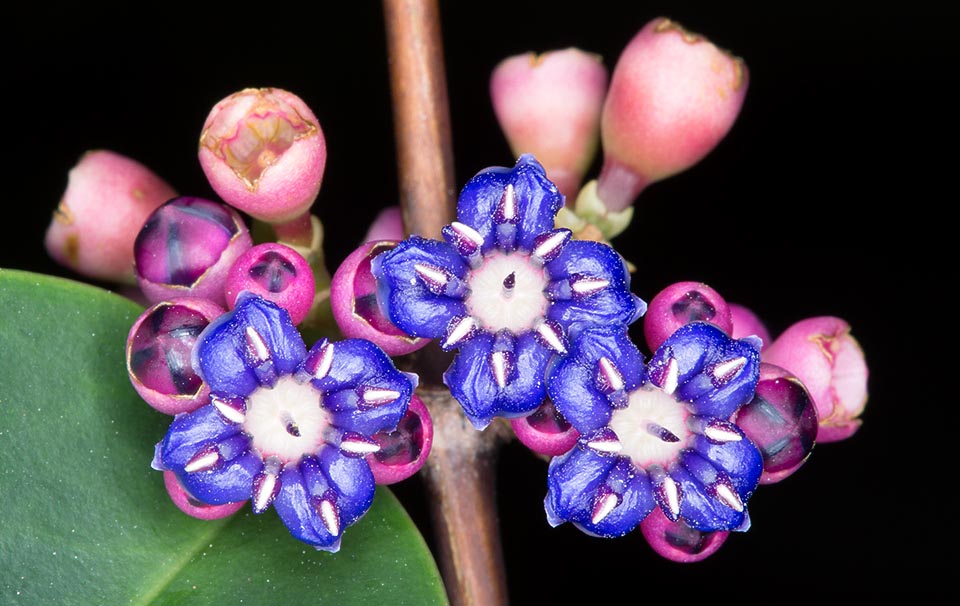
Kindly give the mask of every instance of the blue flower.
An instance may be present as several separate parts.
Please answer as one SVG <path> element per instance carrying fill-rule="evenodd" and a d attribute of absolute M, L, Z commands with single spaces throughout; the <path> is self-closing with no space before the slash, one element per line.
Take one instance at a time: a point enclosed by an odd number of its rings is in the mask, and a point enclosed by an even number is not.
<path fill-rule="evenodd" d="M 216 505 L 251 500 L 254 513 L 262 513 L 272 504 L 293 536 L 322 550 L 338 551 L 343 531 L 360 518 L 371 506 L 375 489 L 374 478 L 364 456 L 380 448 L 370 436 L 381 430 L 394 430 L 406 411 L 418 377 L 398 371 L 389 357 L 371 342 L 357 339 L 331 343 L 324 339 L 308 350 L 286 311 L 263 298 L 243 293 L 235 309 L 216 320 L 202 332 L 193 351 L 193 366 L 211 388 L 211 402 L 192 413 L 177 415 L 157 449 L 156 468 L 172 470 L 186 491 L 201 502 Z"/>
<path fill-rule="evenodd" d="M 587 533 L 605 537 L 622 536 L 637 526 L 657 506 L 672 522 L 681 519 L 689 526 L 699 531 L 744 530 L 749 526 L 746 504 L 758 484 L 762 469 L 762 453 L 730 419 L 737 409 L 751 400 L 759 377 L 759 345 L 754 338 L 734 340 L 712 324 L 697 322 L 682 326 L 659 347 L 647 365 L 624 329 L 616 326 L 586 330 L 570 354 L 550 372 L 550 395 L 559 412 L 582 434 L 577 445 L 566 454 L 551 461 L 548 472 L 548 493 L 544 503 L 549 523 L 554 526 L 569 521 Z"/>
<path fill-rule="evenodd" d="M 497 166 L 480 172 L 464 186 L 458 201 L 457 221 L 443 228 L 444 242 L 414 236 L 375 258 L 371 268 L 378 285 L 377 299 L 384 314 L 393 324 L 411 336 L 440 339 L 441 349 L 459 351 L 443 379 L 475 427 L 482 430 L 495 416 L 518 417 L 534 411 L 546 397 L 545 369 L 552 358 L 566 355 L 577 334 L 589 326 L 632 323 L 646 310 L 646 304 L 629 291 L 629 275 L 622 257 L 607 244 L 573 239 L 568 229 L 554 229 L 555 216 L 565 200 L 532 155 L 522 155 L 512 169 Z"/>

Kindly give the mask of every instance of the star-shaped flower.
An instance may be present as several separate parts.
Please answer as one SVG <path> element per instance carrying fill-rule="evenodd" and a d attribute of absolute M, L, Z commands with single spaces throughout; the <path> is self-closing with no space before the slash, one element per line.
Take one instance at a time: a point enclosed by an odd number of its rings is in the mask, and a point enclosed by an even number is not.
<path fill-rule="evenodd" d="M 338 551 L 343 531 L 368 511 L 374 497 L 375 481 L 364 455 L 380 450 L 372 435 L 381 430 L 393 430 L 405 414 L 418 377 L 398 371 L 390 358 L 371 342 L 357 339 L 335 342 L 319 341 L 308 352 L 287 311 L 260 297 L 241 292 L 235 309 L 214 321 L 201 334 L 193 351 L 193 367 L 210 387 L 211 402 L 189 414 L 177 415 L 158 448 L 154 467 L 174 472 L 182 487 L 195 499 L 212 506 L 250 500 L 255 513 L 262 513 L 272 504 L 293 536 L 320 549 Z"/>
<path fill-rule="evenodd" d="M 438 338 L 442 349 L 459 351 L 443 379 L 475 427 L 482 429 L 496 416 L 516 417 L 531 413 L 546 397 L 545 370 L 552 357 L 566 355 L 579 332 L 594 325 L 627 325 L 642 315 L 647 305 L 629 291 L 630 278 L 623 258 L 607 244 L 572 239 L 570 230 L 554 228 L 554 217 L 563 204 L 563 197 L 532 155 L 522 155 L 513 168 L 493 167 L 480 172 L 466 184 L 459 197 L 456 221 L 442 229 L 445 242 L 414 236 L 375 258 L 371 267 L 378 284 L 378 303 L 389 321 L 413 337 Z"/>
<path fill-rule="evenodd" d="M 608 537 L 622 536 L 633 529 L 657 506 L 672 522 L 680 519 L 698 531 L 744 530 L 749 526 L 746 504 L 757 485 L 762 471 L 762 453 L 729 418 L 752 398 L 759 378 L 759 345 L 754 337 L 734 341 L 714 325 L 699 321 L 679 328 L 661 344 L 647 365 L 623 328 L 605 327 L 584 332 L 571 354 L 550 372 L 550 395 L 559 412 L 582 434 L 576 447 L 551 462 L 548 473 L 548 493 L 545 504 L 548 519 L 553 526 L 569 521 L 590 534 Z"/>

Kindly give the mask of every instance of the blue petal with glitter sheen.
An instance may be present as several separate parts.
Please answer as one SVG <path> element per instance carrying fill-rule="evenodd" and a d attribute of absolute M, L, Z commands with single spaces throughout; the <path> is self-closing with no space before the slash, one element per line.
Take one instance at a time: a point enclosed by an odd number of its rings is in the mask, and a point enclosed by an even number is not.
<path fill-rule="evenodd" d="M 488 168 L 475 175 L 462 189 L 458 200 L 457 213 L 458 221 L 476 229 L 485 240 L 482 249 L 485 254 L 496 245 L 496 226 L 494 218 L 507 184 L 513 184 L 517 206 L 517 246 L 528 251 L 533 249 L 533 241 L 537 236 L 554 228 L 555 215 L 563 205 L 564 198 L 555 185 L 548 179 L 542 166 L 532 155 L 524 154 L 518 160 L 513 168 L 499 167 Z"/>
<path fill-rule="evenodd" d="M 432 293 L 418 276 L 415 265 L 421 263 L 444 269 L 461 279 L 466 277 L 468 267 L 453 247 L 444 242 L 413 236 L 392 249 L 376 256 L 371 263 L 371 271 L 377 282 L 377 300 L 383 314 L 396 326 L 411 336 L 433 338 L 442 336 L 452 318 L 465 313 L 465 307 L 462 298 Z"/>

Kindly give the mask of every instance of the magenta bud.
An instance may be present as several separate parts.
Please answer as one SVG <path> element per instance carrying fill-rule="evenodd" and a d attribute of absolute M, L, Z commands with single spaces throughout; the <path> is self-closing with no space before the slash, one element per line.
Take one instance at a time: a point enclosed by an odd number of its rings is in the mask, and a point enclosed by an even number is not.
<path fill-rule="evenodd" d="M 608 82 L 608 73 L 600 56 L 573 48 L 539 54 L 529 53 L 509 57 L 497 65 L 491 75 L 490 93 L 495 113 L 513 154 L 517 157 L 524 153 L 532 153 L 544 167 L 548 177 L 571 202 L 579 189 L 582 178 L 594 159 L 598 145 L 601 109 Z"/>
<path fill-rule="evenodd" d="M 529 415 L 518 418 L 510 419 L 510 424 L 519 441 L 536 453 L 551 456 L 559 456 L 570 450 L 576 443 L 580 436 L 579 432 L 558 412 L 551 400 L 547 399 Z"/>
<path fill-rule="evenodd" d="M 729 302 L 728 306 L 730 310 L 733 327 L 730 336 L 735 339 L 739 339 L 750 336 L 758 336 L 761 340 L 764 348 L 772 341 L 769 331 L 761 319 L 751 310 L 745 306 Z"/>
<path fill-rule="evenodd" d="M 729 131 L 740 111 L 748 86 L 747 69 L 743 61 L 720 49 L 703 37 L 689 32 L 670 19 L 658 18 L 645 25 L 627 45 L 615 65 L 602 113 L 601 138 L 604 160 L 598 183 L 598 196 L 611 211 L 626 209 L 647 185 L 686 170 L 707 155 Z"/>
<path fill-rule="evenodd" d="M 644 318 L 643 329 L 647 344 L 651 351 L 655 351 L 664 340 L 680 327 L 692 322 L 701 321 L 710 322 L 729 334 L 733 328 L 730 308 L 724 299 L 712 288 L 703 283 L 692 281 L 685 281 L 672 284 L 659 292 L 650 302 Z"/>
<path fill-rule="evenodd" d="M 664 558 L 681 563 L 690 563 L 704 560 L 720 548 L 730 533 L 726 531 L 704 532 L 691 528 L 680 518 L 674 523 L 667 518 L 659 507 L 654 507 L 650 514 L 641 522 L 640 529 L 644 537 L 653 550 Z"/>
<path fill-rule="evenodd" d="M 139 316 L 129 331 L 126 346 L 126 363 L 129 377 L 138 394 L 152 407 L 163 413 L 173 415 L 192 411 L 209 402 L 210 389 L 191 366 L 192 351 L 199 334 L 213 320 L 226 312 L 222 307 L 208 300 L 192 298 L 182 298 L 158 303 L 147 309 Z"/>
<path fill-rule="evenodd" d="M 135 272 L 140 287 L 149 301 L 157 302 L 176 297 L 190 297 L 207 299 L 226 307 L 224 288 L 228 272 L 236 260 L 252 246 L 252 239 L 241 215 L 235 210 L 224 204 L 201 198 L 182 196 L 169 201 L 154 211 L 143 225 L 134 243 Z"/>
<path fill-rule="evenodd" d="M 762 361 L 783 367 L 800 379 L 812 398 L 819 418 L 817 441 L 823 443 L 843 440 L 851 436 L 861 425 L 860 417 L 867 403 L 868 369 L 863 351 L 857 340 L 851 335 L 849 324 L 839 317 L 822 316 L 802 320 L 790 326 L 763 351 Z"/>
<path fill-rule="evenodd" d="M 213 520 L 227 517 L 240 510 L 248 501 L 242 501 L 220 505 L 208 505 L 198 500 L 187 492 L 180 483 L 175 473 L 169 470 L 163 470 L 164 485 L 171 499 L 181 511 L 192 517 L 204 520 Z"/>
<path fill-rule="evenodd" d="M 763 469 L 760 484 L 770 484 L 778 482 L 795 472 L 808 458 L 814 446 L 818 430 L 817 412 L 812 399 L 801 381 L 783 368 L 767 363 L 761 363 L 759 380 L 753 400 L 736 412 L 732 420 L 760 450 L 763 458 Z"/>
<path fill-rule="evenodd" d="M 228 308 L 233 310 L 238 295 L 245 290 L 273 302 L 287 310 L 294 324 L 300 324 L 309 312 L 314 299 L 316 288 L 313 272 L 305 258 L 294 249 L 283 244 L 267 242 L 253 246 L 243 253 L 233 264 L 228 273 L 225 283 L 225 295 Z"/>
<path fill-rule="evenodd" d="M 374 434 L 372 438 L 380 447 L 379 451 L 365 455 L 376 483 L 382 485 L 393 484 L 408 478 L 417 472 L 423 465 L 432 448 L 433 434 L 432 418 L 419 396 L 413 394 L 407 411 L 395 430 L 391 432 L 383 431 Z"/>
<path fill-rule="evenodd" d="M 67 187 L 47 229 L 44 242 L 47 252 L 57 263 L 90 278 L 119 283 L 135 284 L 133 251 L 136 230 L 158 206 L 176 196 L 176 191 L 152 171 L 136 161 L 106 149 L 86 152 L 69 172 Z"/>
<path fill-rule="evenodd" d="M 403 355 L 424 347 L 431 340 L 408 335 L 396 327 L 382 314 L 376 298 L 377 285 L 371 270 L 371 262 L 378 254 L 393 249 L 398 241 L 373 241 L 363 243 L 343 261 L 334 273 L 330 288 L 330 299 L 334 318 L 344 337 L 367 339 L 378 345 L 390 356 Z"/>
<path fill-rule="evenodd" d="M 400 240 L 404 239 L 404 230 L 402 216 L 402 212 L 400 206 L 394 205 L 381 210 L 369 227 L 362 241 L 369 242 L 383 240 Z"/>
<path fill-rule="evenodd" d="M 222 200 L 257 219 L 271 223 L 282 223 L 294 220 L 309 210 L 319 191 L 325 167 L 326 153 L 325 138 L 317 118 L 301 98 L 285 90 L 274 88 L 248 88 L 230 95 L 216 104 L 207 117 L 200 140 L 199 157 L 201 165 L 211 185 Z"/>

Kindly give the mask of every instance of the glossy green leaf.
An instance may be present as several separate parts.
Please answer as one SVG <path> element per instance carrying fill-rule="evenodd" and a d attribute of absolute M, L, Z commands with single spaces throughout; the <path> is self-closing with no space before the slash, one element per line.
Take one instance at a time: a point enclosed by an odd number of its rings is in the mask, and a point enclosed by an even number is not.
<path fill-rule="evenodd" d="M 429 605 L 447 602 L 437 569 L 423 539 L 392 493 L 381 487 L 368 515 L 345 532 L 340 553 L 319 552 L 291 537 L 273 510 L 253 515 L 248 506 L 227 520 L 201 521 L 182 514 L 167 497 L 160 473 L 150 468 L 155 443 L 161 439 L 172 418 L 151 409 L 134 391 L 126 374 L 123 351 L 127 332 L 143 308 L 121 297 L 90 285 L 31 273 L 0 269 L 0 536 L 0 603 L 21 605 L 266 604 L 391 604 Z"/>

